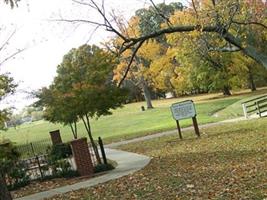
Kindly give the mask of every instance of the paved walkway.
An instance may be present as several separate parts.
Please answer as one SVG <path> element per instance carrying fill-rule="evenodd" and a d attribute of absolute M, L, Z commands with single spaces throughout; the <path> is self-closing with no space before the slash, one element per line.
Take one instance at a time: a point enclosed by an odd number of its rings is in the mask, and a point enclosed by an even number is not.
<path fill-rule="evenodd" d="M 106 150 L 106 154 L 109 159 L 116 161 L 118 165 L 115 169 L 108 172 L 108 173 L 98 177 L 92 178 L 86 181 L 81 182 L 71 185 L 69 185 L 57 188 L 42 192 L 16 199 L 17 200 L 42 200 L 42 199 L 51 197 L 55 195 L 62 194 L 73 190 L 77 190 L 82 188 L 86 188 L 97 185 L 97 184 L 106 182 L 110 180 L 116 179 L 135 172 L 141 169 L 147 165 L 150 161 L 150 158 L 146 156 L 128 152 L 117 150 L 107 148 Z"/>

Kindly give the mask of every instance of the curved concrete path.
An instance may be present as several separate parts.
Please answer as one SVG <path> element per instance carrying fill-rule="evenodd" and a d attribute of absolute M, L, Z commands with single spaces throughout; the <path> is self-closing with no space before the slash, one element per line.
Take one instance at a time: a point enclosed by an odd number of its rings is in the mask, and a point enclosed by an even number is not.
<path fill-rule="evenodd" d="M 18 200 L 40 200 L 54 196 L 54 195 L 63 194 L 70 191 L 77 190 L 82 188 L 86 188 L 97 185 L 97 184 L 106 182 L 110 180 L 116 179 L 135 172 L 141 169 L 147 165 L 150 161 L 152 159 L 146 156 L 128 152 L 117 150 L 106 148 L 108 149 L 105 149 L 108 160 L 109 159 L 116 161 L 118 165 L 117 166 L 114 170 L 109 171 L 108 173 L 98 177 L 92 178 L 88 180 L 74 184 L 61 187 L 42 192 L 27 196 L 15 199 Z"/>

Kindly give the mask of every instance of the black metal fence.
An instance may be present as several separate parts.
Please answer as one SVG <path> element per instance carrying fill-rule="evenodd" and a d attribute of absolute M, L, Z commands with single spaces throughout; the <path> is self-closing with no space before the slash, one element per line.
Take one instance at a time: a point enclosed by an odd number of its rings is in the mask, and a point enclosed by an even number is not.
<path fill-rule="evenodd" d="M 43 170 L 47 164 L 48 162 L 48 152 L 50 148 L 51 150 L 52 144 L 51 140 L 42 140 L 40 141 L 27 143 L 20 145 L 17 146 L 17 149 L 20 153 L 22 158 L 21 161 L 25 167 L 29 176 L 32 180 L 36 179 L 41 178 L 44 176 L 50 175 L 50 172 L 46 170 Z M 92 161 L 94 167 L 98 164 L 97 159 L 93 148 L 91 144 L 92 143 L 88 143 L 88 146 Z M 97 141 L 95 141 L 96 143 L 97 145 Z"/>
<path fill-rule="evenodd" d="M 51 140 L 40 140 L 42 141 L 32 142 L 31 142 L 16 146 L 17 148 L 17 149 L 21 155 L 21 156 L 24 160 L 29 159 L 35 158 L 37 155 L 40 156 L 46 155 L 52 147 L 52 143 Z M 92 146 L 91 143 L 88 143 L 89 153 L 90 151 L 92 161 L 95 167 L 96 163 L 97 165 L 97 160 Z M 98 141 L 95 141 L 96 144 L 98 144 Z"/>
<path fill-rule="evenodd" d="M 21 157 L 25 159 L 25 158 L 29 158 L 34 157 L 37 155 L 42 155 L 47 154 L 48 150 L 48 149 L 52 147 L 52 144 L 51 140 L 47 139 L 48 140 L 41 140 L 39 141 L 26 143 L 19 145 L 15 146 L 17 147 L 17 149 L 21 155 Z"/>
<path fill-rule="evenodd" d="M 22 161 L 25 167 L 26 171 L 26 172 L 30 180 L 43 179 L 44 177 L 51 176 L 53 172 L 48 169 L 45 170 L 45 169 L 48 164 L 48 156 L 46 155 L 35 155 L 37 156 L 21 160 L 21 163 Z"/>
<path fill-rule="evenodd" d="M 41 141 L 28 143 L 21 145 L 17 146 L 18 151 L 21 153 L 22 157 L 19 163 L 21 168 L 26 174 L 28 181 L 38 180 L 42 180 L 48 178 L 54 177 L 53 169 L 49 163 L 49 158 L 48 151 L 52 146 L 52 142 L 49 140 L 43 140 Z M 106 164 L 106 157 L 104 153 L 104 148 L 101 139 L 99 141 L 95 141 L 95 144 L 97 144 L 97 150 L 101 158 L 100 159 L 104 161 L 104 164 Z M 92 143 L 88 143 L 88 147 L 93 165 L 95 167 L 99 164 L 93 148 L 91 144 Z M 75 171 L 75 162 L 73 156 L 65 159 L 71 166 L 71 170 Z M 14 184 L 17 180 L 13 176 L 13 178 L 7 176 L 6 178 L 8 187 L 15 185 Z"/>

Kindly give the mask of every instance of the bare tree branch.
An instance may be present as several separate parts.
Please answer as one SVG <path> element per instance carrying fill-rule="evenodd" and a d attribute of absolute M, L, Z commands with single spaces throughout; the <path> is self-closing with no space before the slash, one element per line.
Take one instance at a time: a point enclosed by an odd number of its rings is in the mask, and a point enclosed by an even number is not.
<path fill-rule="evenodd" d="M 95 9 L 95 7 L 88 3 L 82 1 L 72 0 L 74 2 L 81 5 L 85 5 Z"/>
<path fill-rule="evenodd" d="M 232 20 L 235 16 L 239 9 L 239 5 L 238 2 L 231 5 L 234 7 L 229 7 L 230 11 L 228 12 L 229 17 L 227 22 L 224 21 L 221 15 L 216 8 L 218 1 L 214 0 L 211 0 L 214 8 L 215 17 L 214 15 L 215 25 L 209 24 L 203 26 L 197 25 L 173 25 L 170 27 L 162 28 L 158 30 L 143 36 L 129 36 L 126 31 L 121 31 L 120 28 L 112 26 L 112 22 L 116 22 L 119 27 L 123 27 L 117 23 L 121 23 L 115 19 L 111 22 L 107 17 L 104 8 L 103 0 L 102 3 L 102 7 L 98 6 L 94 0 L 90 0 L 90 3 L 85 3 L 81 2 L 79 3 L 86 4 L 92 8 L 94 8 L 102 17 L 105 23 L 99 23 L 88 21 L 87 23 L 103 26 L 108 31 L 115 33 L 118 37 L 122 39 L 122 43 L 119 48 L 119 53 L 122 53 L 128 49 L 134 49 L 132 56 L 128 65 L 125 73 L 122 79 L 119 84 L 119 87 L 122 83 L 122 82 L 126 77 L 130 67 L 134 59 L 137 52 L 143 43 L 148 40 L 154 38 L 158 37 L 162 35 L 174 33 L 178 33 L 191 32 L 196 30 L 200 32 L 205 32 L 218 33 L 220 37 L 233 46 L 229 47 L 214 49 L 209 50 L 229 51 L 236 51 L 240 50 L 246 55 L 252 58 L 267 68 L 267 56 L 260 52 L 254 47 L 250 45 L 244 46 L 240 38 L 235 36 L 228 31 L 230 28 L 232 23 L 235 23 L 241 25 L 256 24 L 266 28 L 266 25 L 254 22 L 239 22 Z M 195 5 L 195 1 L 191 0 L 194 9 L 198 16 L 197 6 Z M 154 4 L 153 0 L 150 0 L 156 11 L 160 14 L 160 10 L 158 10 L 156 5 Z M 74 2 L 79 1 L 77 0 L 73 0 Z M 88 20 L 84 20 L 85 23 Z"/>
<path fill-rule="evenodd" d="M 114 32 L 116 34 L 124 40 L 126 39 L 120 32 L 113 27 L 111 23 L 107 18 L 105 14 L 99 7 L 95 2 L 96 1 L 92 0 L 91 1 L 92 4 L 102 17 L 103 17 L 104 21 L 104 22 L 106 25 L 107 30 L 110 31 Z"/>
<path fill-rule="evenodd" d="M 21 49 L 18 49 L 16 50 L 12 53 L 3 58 L 3 60 L 0 60 L 0 65 L 1 67 L 4 63 L 13 58 L 17 55 L 27 49 L 25 48 Z M 5 50 L 5 49 L 9 44 L 10 40 L 13 38 L 16 33 L 16 28 L 8 37 L 3 43 L 0 47 L 0 52 Z"/>
<path fill-rule="evenodd" d="M 267 25 L 263 24 L 263 23 L 251 21 L 252 22 L 241 22 L 233 20 L 232 22 L 236 24 L 243 25 L 258 25 L 266 29 L 267 29 Z"/>
<path fill-rule="evenodd" d="M 128 26 L 129 26 L 129 22 L 120 16 L 116 16 L 115 12 L 113 11 L 115 10 L 112 10 L 111 15 L 112 19 L 118 28 L 120 32 L 125 34 L 124 36 L 125 38 L 129 37 L 129 36 L 127 31 L 126 22 Z M 125 21 L 126 23 L 124 23 Z"/>
<path fill-rule="evenodd" d="M 101 8 L 102 6 L 102 11 L 105 16 L 105 10 L 104 1 L 106 0 L 102 0 L 102 4 Z"/>
<path fill-rule="evenodd" d="M 123 52 L 136 44 L 141 41 L 143 41 L 160 36 L 166 34 L 181 32 L 191 32 L 195 30 L 200 30 L 204 32 L 218 32 L 221 30 L 220 27 L 214 26 L 209 26 L 203 27 L 201 30 L 201 27 L 197 25 L 189 25 L 185 26 L 181 25 L 182 26 L 176 26 L 163 29 L 160 30 L 144 36 L 136 38 L 127 38 L 127 40 L 125 40 L 125 46 L 122 47 L 120 51 L 121 52 Z"/>
<path fill-rule="evenodd" d="M 228 21 L 229 22 L 224 25 L 224 26 L 227 31 L 229 30 L 233 22 L 233 20 L 239 9 L 239 5 L 237 4 L 233 4 L 230 9 L 229 12 L 229 16 L 230 16 Z"/>
<path fill-rule="evenodd" d="M 89 20 L 81 19 L 54 19 L 50 20 L 47 21 L 51 21 L 58 22 L 63 22 L 78 23 L 87 23 L 98 26 L 106 27 L 106 24 L 104 24 L 97 22 Z"/>
<path fill-rule="evenodd" d="M 71 0 L 74 2 L 79 4 L 88 6 L 96 10 L 102 17 L 104 21 L 104 23 L 100 23 L 92 21 L 89 20 L 87 23 L 95 24 L 96 25 L 100 25 L 106 28 L 107 31 L 112 32 L 113 32 L 124 40 L 126 39 L 117 29 L 113 27 L 111 23 L 107 18 L 105 12 L 104 5 L 104 1 L 102 1 L 102 9 L 100 8 L 94 0 L 90 0 L 91 3 L 88 3 L 75 0 Z M 72 21 L 70 20 L 66 20 L 70 22 Z M 86 19 L 85 21 L 87 21 Z"/>
<path fill-rule="evenodd" d="M 101 26 L 96 26 L 92 32 L 90 33 L 89 37 L 86 42 L 86 44 L 89 43 L 92 38 L 94 34 L 99 28 Z"/>
<path fill-rule="evenodd" d="M 133 61 L 140 47 L 141 47 L 145 40 L 141 41 L 140 41 L 137 46 L 134 50 L 131 56 L 131 58 L 128 64 L 125 72 L 123 76 L 118 85 L 118 87 L 122 87 L 121 86 L 123 82 L 127 76 Z"/>
<path fill-rule="evenodd" d="M 2 51 L 8 44 L 10 40 L 15 34 L 16 32 L 16 28 L 9 36 L 5 42 L 4 41 L 0 48 L 0 51 Z"/>
<path fill-rule="evenodd" d="M 196 18 L 198 19 L 199 17 L 198 13 L 194 0 L 191 0 L 193 8 L 196 14 Z"/>
<path fill-rule="evenodd" d="M 26 50 L 26 48 L 22 49 L 20 49 L 15 52 L 11 54 L 1 61 L 0 62 L 0 67 L 2 65 L 9 60 L 13 58 L 20 53 Z"/>
<path fill-rule="evenodd" d="M 153 0 L 150 0 L 151 3 L 159 16 L 160 16 L 166 21 L 168 26 L 171 26 L 172 24 L 169 19 L 169 18 L 164 15 L 161 11 L 155 4 Z"/>

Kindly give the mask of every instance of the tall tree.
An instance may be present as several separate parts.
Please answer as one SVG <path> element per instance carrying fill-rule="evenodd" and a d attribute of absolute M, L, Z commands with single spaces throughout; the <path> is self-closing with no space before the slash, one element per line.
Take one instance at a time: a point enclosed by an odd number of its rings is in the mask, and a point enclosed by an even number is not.
<path fill-rule="evenodd" d="M 16 86 L 17 85 L 13 83 L 13 79 L 6 75 L 1 74 L 0 77 L 0 101 L 7 95 L 13 93 Z M 11 200 L 12 198 L 11 194 L 10 193 L 7 188 L 6 184 L 5 177 L 4 178 L 1 172 L 0 175 L 0 200 Z M 0 111 L 0 126 L 2 130 L 5 126 L 4 123 L 8 120 L 8 116 L 9 114 L 8 110 L 5 109 Z M 5 56 L 3 60 L 0 60 L 0 68 L 2 64 L 13 57 L 17 54 L 21 52 L 21 50 L 18 51 L 6 57 Z M 2 53 L 4 49 L 8 44 L 10 39 L 8 39 L 12 37 L 12 33 L 7 40 L 7 41 L 0 45 L 0 53 Z M 12 9 L 17 3 L 17 0 L 4 0 L 4 2 L 8 4 L 9 3 Z"/>
<path fill-rule="evenodd" d="M 123 53 L 120 59 L 120 63 L 117 66 L 115 70 L 114 79 L 115 80 L 119 82 L 124 74 L 124 72 L 126 69 L 129 62 L 133 62 L 133 65 L 129 72 L 128 77 L 127 75 L 126 79 L 132 82 L 136 87 L 140 88 L 142 92 L 147 105 L 147 109 L 152 109 L 153 107 L 152 102 L 149 85 L 149 80 L 147 76 L 145 75 L 146 73 L 149 69 L 149 64 L 150 62 L 145 55 L 145 53 L 138 52 L 138 54 L 135 58 L 135 59 L 131 61 L 131 57 L 130 56 L 132 52 L 131 48 L 129 50 Z M 138 24 L 140 23 L 140 18 L 136 16 L 132 18 L 131 19 L 128 27 L 121 27 L 121 29 L 130 36 L 140 35 L 140 29 Z M 148 51 L 154 50 L 147 47 L 150 45 L 147 42 L 142 48 L 142 49 L 146 49 Z M 123 41 L 121 41 L 119 37 L 113 41 L 119 44 Z"/>
<path fill-rule="evenodd" d="M 154 43 L 150 41 L 142 47 L 142 51 L 139 51 L 138 55 L 135 58 L 135 59 L 126 79 L 130 81 L 136 86 L 141 89 L 142 92 L 147 105 L 148 110 L 149 109 L 153 108 L 151 96 L 150 92 L 151 80 L 149 76 L 150 67 L 151 59 L 156 55 L 156 51 L 159 50 L 159 44 L 158 46 Z M 121 56 L 120 62 L 117 66 L 114 72 L 114 80 L 119 81 L 120 81 L 122 76 L 124 75 L 124 71 L 126 70 L 127 64 L 130 58 L 128 56 L 126 52 L 122 57 Z"/>
<path fill-rule="evenodd" d="M 245 77 L 247 77 L 247 69 L 246 64 L 242 61 L 245 56 L 238 51 L 233 53 L 216 51 L 215 52 L 214 47 L 224 45 L 224 41 L 214 33 L 203 33 L 196 31 L 189 33 L 174 33 L 167 36 L 168 41 L 174 54 L 175 60 L 178 61 L 179 66 L 173 71 L 174 79 L 172 82 L 177 78 L 181 80 L 193 89 L 202 89 L 198 87 L 204 86 L 205 91 L 221 89 L 225 95 L 230 95 L 230 88 L 236 88 L 243 87 L 246 81 Z M 190 12 L 177 12 L 170 18 L 170 22 L 174 24 L 185 24 L 194 19 Z M 182 70 L 184 65 L 190 69 L 188 70 Z M 178 85 L 182 86 L 184 85 L 181 81 Z M 167 68 L 172 65 L 166 64 Z M 174 84 L 177 85 L 178 81 Z"/>
<path fill-rule="evenodd" d="M 152 32 L 160 31 L 162 24 L 172 25 L 169 19 L 171 15 L 178 11 L 182 11 L 185 8 L 182 3 L 178 2 L 174 2 L 169 4 L 162 3 L 155 5 L 153 1 L 151 1 L 152 5 L 147 8 L 143 8 L 136 11 L 135 14 L 140 20 L 138 25 L 140 30 L 140 36 L 145 36 L 151 33 Z M 156 41 L 166 44 L 166 39 L 164 35 L 161 36 L 154 39 L 158 40 Z"/>
<path fill-rule="evenodd" d="M 66 125 L 70 126 L 72 134 L 74 139 L 77 139 L 78 135 L 77 131 L 77 127 L 78 117 L 75 111 L 76 106 L 77 102 L 75 100 L 72 95 L 67 95 L 56 89 L 55 85 L 51 84 L 48 89 L 45 87 L 36 92 L 35 95 L 36 98 L 39 99 L 34 105 L 36 107 L 43 107 L 44 111 L 44 119 L 49 121 L 53 123 L 62 123 Z"/>
<path fill-rule="evenodd" d="M 50 88 L 56 95 L 47 95 L 43 93 L 44 98 L 40 98 L 39 102 L 46 106 L 45 115 L 49 114 L 51 120 L 55 119 L 65 123 L 70 123 L 75 124 L 80 118 L 84 125 L 91 143 L 95 151 L 98 162 L 101 162 L 92 133 L 91 123 L 90 122 L 91 118 L 98 118 L 104 115 L 112 114 L 111 110 L 122 106 L 126 99 L 126 90 L 116 87 L 116 84 L 112 80 L 112 73 L 116 63 L 116 61 L 112 55 L 106 51 L 96 46 L 84 45 L 76 49 L 72 49 L 69 53 L 65 55 L 62 62 L 57 69 L 57 74 Z M 77 134 L 76 126 L 73 127 Z"/>

